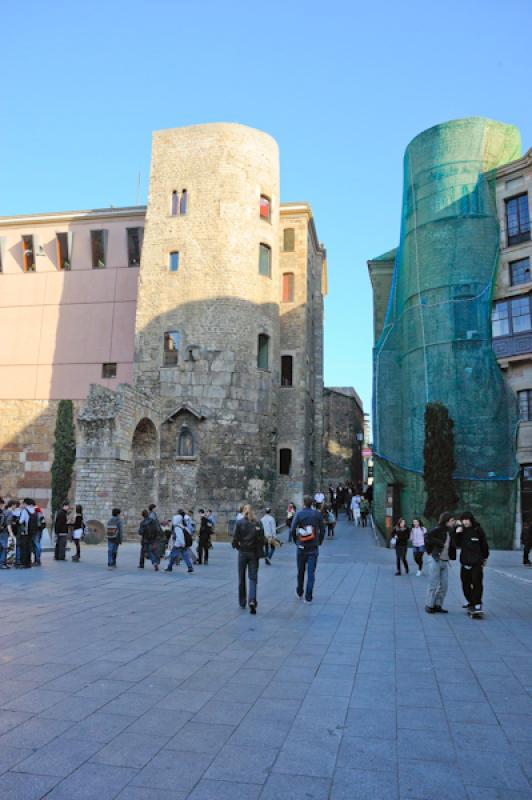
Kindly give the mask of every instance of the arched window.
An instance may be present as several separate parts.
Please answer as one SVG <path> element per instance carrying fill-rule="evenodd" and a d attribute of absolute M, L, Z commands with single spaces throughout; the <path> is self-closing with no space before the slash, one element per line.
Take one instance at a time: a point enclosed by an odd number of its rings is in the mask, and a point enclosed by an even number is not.
<path fill-rule="evenodd" d="M 270 198 L 265 195 L 261 195 L 260 200 L 260 218 L 266 221 L 271 222 L 271 203 Z"/>
<path fill-rule="evenodd" d="M 177 216 L 179 212 L 179 197 L 178 193 L 175 189 L 172 193 L 171 204 L 171 215 L 173 216 Z"/>
<path fill-rule="evenodd" d="M 186 189 L 183 189 L 181 194 L 180 203 L 180 215 L 186 215 L 187 211 L 188 198 L 188 194 Z"/>
<path fill-rule="evenodd" d="M 177 446 L 177 457 L 191 457 L 195 455 L 194 437 L 189 427 L 183 426 L 180 431 Z"/>
<path fill-rule="evenodd" d="M 173 251 L 169 253 L 169 271 L 173 272 L 177 272 L 179 269 L 179 251 Z"/>

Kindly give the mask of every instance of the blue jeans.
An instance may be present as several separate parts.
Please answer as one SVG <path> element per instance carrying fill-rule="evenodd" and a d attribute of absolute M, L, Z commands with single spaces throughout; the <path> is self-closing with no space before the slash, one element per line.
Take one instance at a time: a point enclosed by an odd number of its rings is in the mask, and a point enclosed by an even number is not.
<path fill-rule="evenodd" d="M 4 533 L 0 533 L 0 566 L 5 566 L 7 561 L 8 541 L 9 537 L 7 531 Z"/>
<path fill-rule="evenodd" d="M 307 573 L 307 580 L 305 594 L 305 599 L 312 602 L 313 596 L 313 590 L 315 578 L 315 573 L 317 566 L 318 554 L 318 550 L 309 551 L 298 547 L 297 552 L 297 567 L 298 571 L 297 582 L 297 594 L 302 597 L 304 589 L 305 570 Z"/>
<path fill-rule="evenodd" d="M 108 540 L 108 566 L 116 566 L 116 561 L 119 544 L 119 542 Z"/>
<path fill-rule="evenodd" d="M 34 553 L 35 561 L 36 563 L 40 562 L 41 558 L 41 540 L 42 534 L 39 530 L 39 532 L 33 534 L 32 541 L 32 548 Z"/>
<path fill-rule="evenodd" d="M 275 551 L 275 548 L 273 544 L 267 542 L 265 546 L 265 555 L 269 560 L 272 558 Z"/>
<path fill-rule="evenodd" d="M 448 589 L 448 569 L 449 561 L 438 559 L 432 557 L 430 560 L 431 566 L 429 584 L 427 592 L 427 596 L 426 605 L 432 608 L 442 606 Z"/>
<path fill-rule="evenodd" d="M 250 603 L 256 603 L 259 561 L 255 552 L 239 551 L 238 558 L 239 586 L 239 603 L 243 608 L 246 604 L 246 595 Z M 247 591 L 246 582 L 246 572 L 248 577 L 249 591 Z"/>
<path fill-rule="evenodd" d="M 192 569 L 192 563 L 187 549 L 183 547 L 178 547 L 174 546 L 170 554 L 170 557 L 167 569 L 168 571 L 172 571 L 172 567 L 179 558 L 183 559 L 188 568 L 188 569 Z"/>

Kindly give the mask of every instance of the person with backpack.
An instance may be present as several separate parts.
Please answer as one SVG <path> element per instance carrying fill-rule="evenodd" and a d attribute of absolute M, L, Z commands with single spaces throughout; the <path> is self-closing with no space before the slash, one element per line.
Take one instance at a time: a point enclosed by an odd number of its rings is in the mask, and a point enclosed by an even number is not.
<path fill-rule="evenodd" d="M 39 533 L 39 520 L 35 508 L 35 503 L 33 499 L 26 497 L 23 501 L 22 508 L 19 520 L 20 550 L 20 566 L 23 568 L 31 568 L 32 564 L 31 556 L 32 554 L 32 547 L 34 536 Z"/>
<path fill-rule="evenodd" d="M 121 518 L 121 508 L 113 508 L 111 517 L 107 523 L 108 558 L 108 569 L 113 569 L 118 565 L 116 564 L 118 549 L 123 540 L 123 522 Z"/>
<path fill-rule="evenodd" d="M 313 593 L 319 550 L 324 538 L 325 531 L 321 513 L 312 508 L 312 498 L 306 494 L 303 499 L 304 507 L 294 515 L 291 527 L 291 536 L 297 547 L 297 579 L 296 596 L 300 599 L 304 596 L 305 603 L 310 604 L 313 600 Z M 307 577 L 306 587 L 304 587 L 305 579 L 305 573 Z"/>
<path fill-rule="evenodd" d="M 72 556 L 72 562 L 79 562 L 81 554 L 80 545 L 81 539 L 83 538 L 85 531 L 85 524 L 83 518 L 83 510 L 81 505 L 77 504 L 75 507 L 75 517 L 73 527 L 72 539 L 76 548 L 76 555 Z"/>
<path fill-rule="evenodd" d="M 183 559 L 187 565 L 188 573 L 194 572 L 188 549 L 192 544 L 192 537 L 185 523 L 185 513 L 184 509 L 179 509 L 177 514 L 172 517 L 172 532 L 171 537 L 173 544 L 168 565 L 164 571 L 167 572 L 172 572 L 173 564 Z"/>
<path fill-rule="evenodd" d="M 140 553 L 139 568 L 144 568 L 144 562 L 147 557 L 150 560 L 154 567 L 155 572 L 159 570 L 160 557 L 159 554 L 159 529 L 157 523 L 159 521 L 151 517 L 148 510 L 144 509 L 142 512 L 142 518 L 138 532 L 141 537 L 141 546 Z"/>
<path fill-rule="evenodd" d="M 7 562 L 8 545 L 10 532 L 9 527 L 9 516 L 5 506 L 6 506 L 4 499 L 0 497 L 0 569 L 9 569 Z"/>
<path fill-rule="evenodd" d="M 243 517 L 237 521 L 232 542 L 232 547 L 238 550 L 239 600 L 240 607 L 245 610 L 246 604 L 246 599 L 249 598 L 249 610 L 252 615 L 256 615 L 257 605 L 257 589 L 259 562 L 259 558 L 263 556 L 266 541 L 262 524 L 256 517 L 251 506 L 247 503 L 243 509 Z M 249 593 L 246 584 L 246 574 L 249 587 Z"/>
<path fill-rule="evenodd" d="M 369 502 L 365 496 L 362 496 L 360 503 L 360 515 L 362 527 L 367 527 L 367 522 L 370 510 L 370 506 Z"/>
<path fill-rule="evenodd" d="M 66 557 L 66 546 L 68 534 L 68 521 L 69 503 L 66 499 L 62 504 L 61 509 L 57 511 L 54 524 L 54 530 L 56 538 L 54 555 L 54 559 L 58 561 L 60 560 L 64 561 Z"/>
<path fill-rule="evenodd" d="M 327 538 L 334 538 L 336 522 L 336 518 L 331 506 L 324 505 L 322 511 L 323 520 L 324 524 L 327 528 Z"/>
<path fill-rule="evenodd" d="M 211 540 L 212 526 L 203 508 L 199 510 L 200 516 L 200 526 L 198 540 L 198 563 L 208 565 L 208 558 L 209 550 L 212 546 Z"/>

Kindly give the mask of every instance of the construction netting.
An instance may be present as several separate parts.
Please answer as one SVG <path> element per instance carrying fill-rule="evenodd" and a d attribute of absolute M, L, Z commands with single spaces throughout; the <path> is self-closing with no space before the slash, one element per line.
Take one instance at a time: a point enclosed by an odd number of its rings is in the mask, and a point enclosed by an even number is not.
<path fill-rule="evenodd" d="M 404 184 L 401 235 L 385 324 L 374 351 L 374 444 L 384 475 L 387 469 L 405 487 L 407 502 L 409 486 L 419 504 L 420 476 L 423 470 L 424 414 L 427 402 L 445 403 L 455 423 L 456 474 L 470 503 L 480 514 L 495 543 L 512 536 L 517 467 L 515 453 L 518 411 L 516 398 L 502 376 L 491 345 L 491 316 L 492 294 L 498 265 L 500 232 L 495 199 L 495 168 L 521 156 L 520 136 L 516 127 L 481 118 L 469 118 L 441 124 L 418 135 L 407 148 L 404 161 Z M 493 523 L 487 521 L 492 510 L 497 512 Z M 497 510 L 491 508 L 490 496 L 496 500 Z"/>

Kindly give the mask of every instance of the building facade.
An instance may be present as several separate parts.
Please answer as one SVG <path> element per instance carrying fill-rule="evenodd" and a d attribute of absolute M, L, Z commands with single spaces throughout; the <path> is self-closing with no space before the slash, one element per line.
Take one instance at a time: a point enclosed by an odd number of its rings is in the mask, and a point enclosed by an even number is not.
<path fill-rule="evenodd" d="M 235 124 L 209 124 L 154 133 L 148 203 L 143 207 L 0 218 L 0 322 L 6 334 L 0 342 L 0 397 L 4 412 L 0 426 L 0 491 L 6 495 L 31 494 L 44 508 L 49 504 L 54 422 L 58 400 L 75 401 L 77 452 L 73 497 L 83 504 L 86 518 L 104 521 L 112 505 L 120 506 L 132 527 L 148 502 L 156 502 L 163 517 L 171 515 L 179 505 L 216 507 L 222 529 L 244 500 L 283 507 L 290 499 L 300 504 L 302 495 L 321 481 L 323 432 L 323 300 L 327 285 L 325 248 L 319 243 L 310 207 L 305 203 L 281 204 L 278 147 L 266 133 Z"/>
<path fill-rule="evenodd" d="M 365 440 L 365 423 L 362 403 L 356 391 L 350 387 L 333 387 L 324 389 L 324 432 L 323 455 L 323 475 L 329 485 L 337 486 L 352 483 L 359 491 L 367 488 L 367 477 L 364 473 L 363 452 L 363 444 Z"/>

